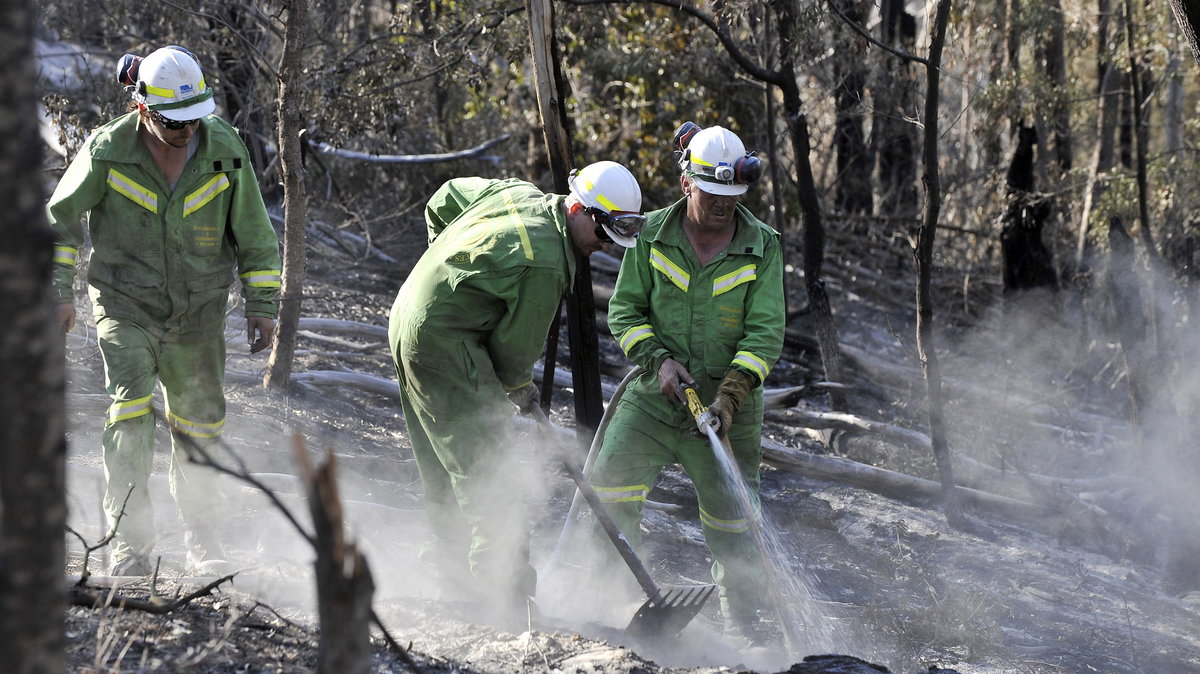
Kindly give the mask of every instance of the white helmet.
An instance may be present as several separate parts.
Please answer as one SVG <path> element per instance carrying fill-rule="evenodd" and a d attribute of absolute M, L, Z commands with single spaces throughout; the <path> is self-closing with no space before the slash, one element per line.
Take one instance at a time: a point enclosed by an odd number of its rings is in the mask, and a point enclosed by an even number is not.
<path fill-rule="evenodd" d="M 202 70 L 194 56 L 182 47 L 171 46 L 157 49 L 137 65 L 137 80 L 133 90 L 133 99 L 168 119 L 178 121 L 194 120 L 210 114 L 216 109 L 212 89 L 206 85 Z"/>
<path fill-rule="evenodd" d="M 613 242 L 628 248 L 634 247 L 645 223 L 645 217 L 641 213 L 641 191 L 636 179 L 626 167 L 611 161 L 601 161 L 589 165 L 580 170 L 573 170 L 569 177 L 570 192 L 587 208 L 588 212 Z"/>
<path fill-rule="evenodd" d="M 680 152 L 680 167 L 695 183 L 702 190 L 711 194 L 733 196 L 744 194 L 751 183 L 755 182 L 761 175 L 761 161 L 752 153 L 747 153 L 744 145 L 740 138 L 730 130 L 717 126 L 702 129 L 688 121 L 676 133 L 676 143 L 686 142 L 686 146 L 677 148 Z"/>

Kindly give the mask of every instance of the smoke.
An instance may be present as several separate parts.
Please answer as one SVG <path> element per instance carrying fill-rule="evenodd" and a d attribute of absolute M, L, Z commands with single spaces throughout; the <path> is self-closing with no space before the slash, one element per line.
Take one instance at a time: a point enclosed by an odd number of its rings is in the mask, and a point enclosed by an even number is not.
<path fill-rule="evenodd" d="M 1144 268 L 1110 276 L 1089 294 L 1037 292 L 1010 298 L 982 323 L 957 340 L 948 333 L 939 337 L 951 355 L 943 359 L 948 433 L 959 474 L 990 490 L 1041 503 L 1063 503 L 1064 494 L 1091 508 L 1111 534 L 1107 539 L 1078 541 L 1117 560 L 1128 559 L 1164 566 L 1171 556 L 1172 539 L 1180 539 L 1199 513 L 1195 487 L 1200 476 L 1195 420 L 1200 409 L 1200 371 L 1192 365 L 1200 354 L 1200 339 L 1186 294 L 1193 293 L 1164 278 L 1154 278 Z"/>

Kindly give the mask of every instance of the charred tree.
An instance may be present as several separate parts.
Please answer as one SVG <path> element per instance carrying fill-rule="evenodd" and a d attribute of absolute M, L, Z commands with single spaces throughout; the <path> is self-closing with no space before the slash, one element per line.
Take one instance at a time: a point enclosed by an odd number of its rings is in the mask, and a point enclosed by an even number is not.
<path fill-rule="evenodd" d="M 917 177 L 918 138 L 915 127 L 909 120 L 916 117 L 915 102 L 912 97 L 915 85 L 911 63 L 903 59 L 885 59 L 881 65 L 878 78 L 873 87 L 875 103 L 871 144 L 875 155 L 877 180 L 880 197 L 877 212 L 904 219 L 915 219 L 918 211 Z M 880 9 L 880 40 L 884 45 L 900 50 L 910 51 L 916 41 L 916 22 L 914 17 L 905 11 L 902 0 L 883 0 Z"/>
<path fill-rule="evenodd" d="M 933 301 L 931 287 L 934 242 L 941 205 L 941 190 L 937 150 L 939 129 L 938 116 L 941 58 L 950 11 L 950 0 L 939 0 L 931 28 L 928 55 L 924 61 L 927 82 L 924 107 L 923 178 L 926 194 L 925 212 L 918 234 L 915 253 L 917 270 L 917 347 L 926 385 L 929 434 L 943 492 L 943 511 L 950 525 L 961 528 L 966 525 L 955 481 L 946 431 L 941 371 L 933 339 Z"/>
<path fill-rule="evenodd" d="M 556 193 L 565 194 L 568 190 L 568 173 L 572 165 L 568 119 L 563 104 L 565 86 L 556 52 L 554 33 L 553 7 L 549 0 L 526 0 L 530 19 L 530 47 L 535 66 L 535 89 Z M 601 394 L 595 302 L 591 292 L 591 268 L 588 256 L 577 256 L 574 289 L 566 298 L 568 329 L 568 340 L 570 345 L 577 431 L 581 436 L 591 437 L 603 417 L 603 399 Z M 542 405 L 548 407 L 555 357 L 553 351 L 548 348 L 544 366 L 548 373 L 543 380 Z M 557 348 L 558 315 L 551 326 L 547 344 Z"/>
<path fill-rule="evenodd" d="M 309 467 L 303 443 L 297 438 L 294 448 L 308 492 L 308 501 L 314 524 L 313 544 L 317 555 L 315 564 L 320 634 L 317 669 L 318 674 L 369 674 L 373 669 L 370 627 L 373 618 L 372 599 L 374 588 L 373 579 L 365 557 L 354 543 L 346 540 L 342 503 L 338 490 L 336 464 L 331 451 L 324 463 L 313 470 Z"/>
<path fill-rule="evenodd" d="M 857 215 L 870 214 L 872 207 L 871 168 L 874 162 L 866 142 L 863 127 L 862 103 L 866 77 L 865 61 L 862 57 L 860 43 L 853 39 L 843 44 L 844 53 L 834 63 L 836 80 L 835 99 L 836 113 L 834 143 L 836 152 L 837 182 L 834 198 L 836 208 L 840 213 Z M 863 4 L 854 0 L 831 0 L 844 5 L 842 10 L 852 21 L 863 23 Z"/>
<path fill-rule="evenodd" d="M 1072 170 L 1072 145 L 1070 119 L 1070 110 L 1067 104 L 1067 67 L 1065 55 L 1065 32 L 1061 0 L 1048 0 L 1048 19 L 1050 23 L 1047 39 L 1041 46 L 1043 66 L 1046 78 L 1052 88 L 1052 97 L 1048 113 L 1049 143 L 1059 175 L 1065 176 Z"/>
<path fill-rule="evenodd" d="M 283 177 L 285 205 L 283 263 L 278 321 L 272 350 L 263 385 L 278 391 L 287 390 L 291 374 L 303 293 L 303 285 L 307 276 L 306 243 L 307 212 L 306 193 L 303 177 L 300 99 L 301 94 L 305 28 L 308 21 L 308 0 L 294 0 L 290 5 L 285 35 L 279 85 L 279 131 L 280 163 Z"/>
<path fill-rule="evenodd" d="M 35 168 L 42 166 L 42 143 L 38 128 L 37 100 L 33 39 L 35 28 L 33 3 L 21 1 L 3 3 L 0 25 L 7 38 L 0 46 L 4 75 L 0 80 L 0 131 L 4 149 L 0 154 L 0 199 L 5 206 L 0 221 L 4 243 L 0 248 L 0 311 L 5 327 L 0 332 L 0 652 L 4 671 L 18 674 L 65 672 L 64 597 L 62 577 L 65 560 L 63 533 L 67 514 L 65 495 L 64 361 L 63 340 L 55 322 L 50 280 L 53 236 L 46 224 L 41 174 Z"/>
<path fill-rule="evenodd" d="M 1059 286 L 1051 251 L 1044 243 L 1042 234 L 1045 223 L 1051 212 L 1050 197 L 1036 193 L 1035 151 L 1038 141 L 1036 128 L 1030 125 L 1021 125 L 1018 134 L 1018 140 L 1007 174 L 1007 199 L 1000 236 L 1003 268 L 1003 291 L 1007 297 L 1019 291 L 1041 288 L 1054 290 Z"/>

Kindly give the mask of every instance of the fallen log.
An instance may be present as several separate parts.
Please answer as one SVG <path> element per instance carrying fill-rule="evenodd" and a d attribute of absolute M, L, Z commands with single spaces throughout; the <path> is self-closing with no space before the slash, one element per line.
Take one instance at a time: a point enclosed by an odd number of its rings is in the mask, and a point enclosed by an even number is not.
<path fill-rule="evenodd" d="M 806 476 L 831 480 L 865 489 L 888 497 L 924 505 L 939 501 L 943 490 L 938 482 L 835 457 L 813 455 L 767 440 L 762 443 L 764 461 L 795 470 Z M 957 487 L 961 503 L 977 510 L 999 514 L 1007 518 L 1025 522 L 1037 521 L 1050 514 L 1044 506 L 964 487 Z"/>
<path fill-rule="evenodd" d="M 928 436 L 920 432 L 846 413 L 803 410 L 791 410 L 785 422 L 811 429 L 869 433 L 891 443 L 927 454 L 932 451 L 931 442 Z M 993 484 L 996 479 L 1018 474 L 1028 482 L 1046 490 L 1067 488 L 1084 491 L 1092 491 L 1122 488 L 1137 485 L 1138 479 L 1132 476 L 1118 475 L 1089 478 L 1067 478 L 1043 475 L 1014 470 L 1004 471 L 960 453 L 955 455 L 955 461 L 965 464 L 977 474 L 970 477 L 978 488 L 980 483 Z"/>

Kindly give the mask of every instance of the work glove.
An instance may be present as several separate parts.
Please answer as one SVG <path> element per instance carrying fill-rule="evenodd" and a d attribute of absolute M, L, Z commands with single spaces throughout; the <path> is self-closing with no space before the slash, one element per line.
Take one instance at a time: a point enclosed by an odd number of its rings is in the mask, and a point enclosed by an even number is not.
<path fill-rule="evenodd" d="M 539 408 L 540 404 L 540 393 L 536 385 L 531 382 L 519 388 L 507 392 L 508 398 L 517 408 L 522 414 L 528 415 L 532 414 L 535 408 Z"/>
<path fill-rule="evenodd" d="M 720 384 L 716 395 L 713 401 L 708 407 L 708 411 L 719 420 L 719 426 L 715 429 L 718 434 L 727 434 L 731 426 L 733 417 L 742 406 L 751 391 L 756 385 L 755 379 L 741 370 L 731 368 Z"/>

